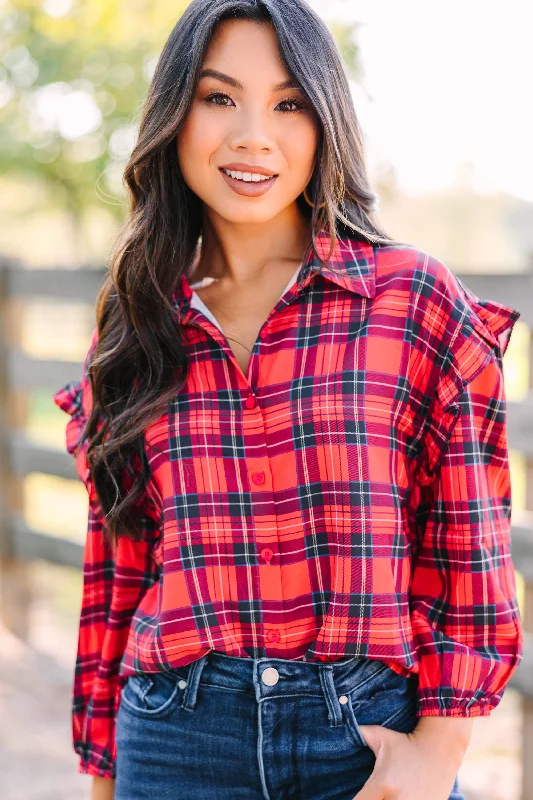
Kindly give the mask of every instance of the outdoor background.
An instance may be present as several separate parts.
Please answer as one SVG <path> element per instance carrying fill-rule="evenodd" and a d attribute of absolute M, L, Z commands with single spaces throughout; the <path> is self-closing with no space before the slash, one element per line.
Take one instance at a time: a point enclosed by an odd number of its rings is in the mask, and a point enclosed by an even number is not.
<path fill-rule="evenodd" d="M 371 178 L 380 198 L 380 218 L 389 235 L 432 253 L 457 273 L 530 272 L 533 268 L 533 120 L 530 97 L 533 63 L 531 2 L 508 0 L 505 4 L 467 0 L 446 3 L 316 0 L 311 3 L 330 26 L 344 55 L 359 118 L 364 130 Z M 0 258 L 16 259 L 22 268 L 104 268 L 117 228 L 125 214 L 122 171 L 134 141 L 139 112 L 159 51 L 186 3 L 157 0 L 60 0 L 0 2 L 0 218 Z M 70 690 L 74 663 L 81 588 L 81 571 L 36 560 L 28 564 L 31 588 L 29 626 L 25 639 L 0 626 L 0 795 L 3 800 L 63 800 L 89 797 L 91 778 L 79 774 L 70 738 Z M 521 780 L 522 697 L 510 687 L 491 717 L 476 719 L 472 742 L 459 773 L 467 800 L 519 800 Z M 32 358 L 82 360 L 95 319 L 90 305 L 54 302 L 49 298 L 17 305 L 17 342 Z M 80 482 L 31 471 L 23 481 L 23 514 L 30 528 L 80 543 L 84 541 L 87 507 L 86 490 Z M 53 384 L 21 397 L 25 433 L 36 445 L 63 448 L 66 417 L 52 402 Z M 525 399 L 531 382 L 529 365 L 530 329 L 519 320 L 504 361 L 508 400 Z M 513 509 L 518 516 L 527 506 L 526 458 L 511 450 Z M 518 571 L 519 601 L 524 604 L 524 581 Z"/>

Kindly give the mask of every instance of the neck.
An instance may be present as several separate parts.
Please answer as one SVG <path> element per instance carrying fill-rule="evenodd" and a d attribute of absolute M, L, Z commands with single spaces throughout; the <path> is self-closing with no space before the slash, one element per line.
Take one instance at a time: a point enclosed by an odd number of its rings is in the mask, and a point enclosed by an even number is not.
<path fill-rule="evenodd" d="M 300 263 L 310 242 L 311 231 L 309 221 L 304 218 L 294 204 L 287 212 L 264 224 L 250 225 L 233 224 L 219 218 L 204 218 L 202 240 L 194 263 L 189 281 L 195 284 L 207 277 L 223 282 L 228 285 L 242 286 L 263 276 L 271 265 Z"/>

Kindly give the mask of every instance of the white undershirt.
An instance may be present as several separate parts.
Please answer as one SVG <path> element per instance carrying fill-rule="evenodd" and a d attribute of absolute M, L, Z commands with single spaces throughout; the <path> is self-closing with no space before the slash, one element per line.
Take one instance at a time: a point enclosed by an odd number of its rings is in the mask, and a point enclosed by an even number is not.
<path fill-rule="evenodd" d="M 194 287 L 200 288 L 205 285 L 209 285 L 211 281 L 207 278 L 199 282 L 191 285 L 192 292 L 191 305 L 199 310 L 217 327 L 222 331 L 221 325 L 194 289 Z M 285 287 L 280 297 L 282 297 L 285 293 L 293 284 L 296 281 L 301 265 L 299 265 L 288 283 Z"/>

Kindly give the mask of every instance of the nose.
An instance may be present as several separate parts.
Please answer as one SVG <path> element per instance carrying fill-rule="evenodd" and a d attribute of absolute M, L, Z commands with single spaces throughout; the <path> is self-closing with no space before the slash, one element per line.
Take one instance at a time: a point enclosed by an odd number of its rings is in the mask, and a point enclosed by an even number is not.
<path fill-rule="evenodd" d="M 269 124 L 264 113 L 258 109 L 249 109 L 236 116 L 236 120 L 235 129 L 231 136 L 230 145 L 231 149 L 236 151 L 245 150 L 251 152 L 271 152 L 274 148 L 274 143 Z"/>

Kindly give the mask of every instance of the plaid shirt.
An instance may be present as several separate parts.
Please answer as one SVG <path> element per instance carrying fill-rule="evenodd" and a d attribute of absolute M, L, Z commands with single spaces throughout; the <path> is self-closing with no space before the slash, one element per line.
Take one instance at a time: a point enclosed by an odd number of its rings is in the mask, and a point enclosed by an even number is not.
<path fill-rule="evenodd" d="M 191 303 L 192 288 L 184 275 L 172 299 L 190 363 L 188 380 L 160 418 L 145 430 L 145 445 L 152 473 L 141 513 L 145 535 L 141 543 L 122 538 L 113 553 L 103 537 L 104 520 L 87 467 L 83 429 L 91 403 L 87 368 L 97 335 L 95 329 L 80 381 L 71 381 L 54 394 L 55 403 L 69 414 L 65 440 L 88 491 L 89 505 L 78 650 L 73 691 L 73 736 L 80 772 L 115 777 L 115 717 L 126 676 L 184 665 L 214 649 L 235 656 L 330 661 L 358 656 L 383 660 L 398 674 L 418 674 L 417 715 L 478 716 L 492 712 L 523 655 L 523 639 L 510 546 L 511 495 L 502 360 L 518 310 L 474 296 L 441 261 L 409 245 L 375 245 L 340 239 L 327 269 L 321 269 L 314 252 L 302 265 L 295 283 L 283 294 L 260 329 L 245 377 L 222 332 Z M 329 240 L 323 232 L 316 249 L 325 256 Z"/>

